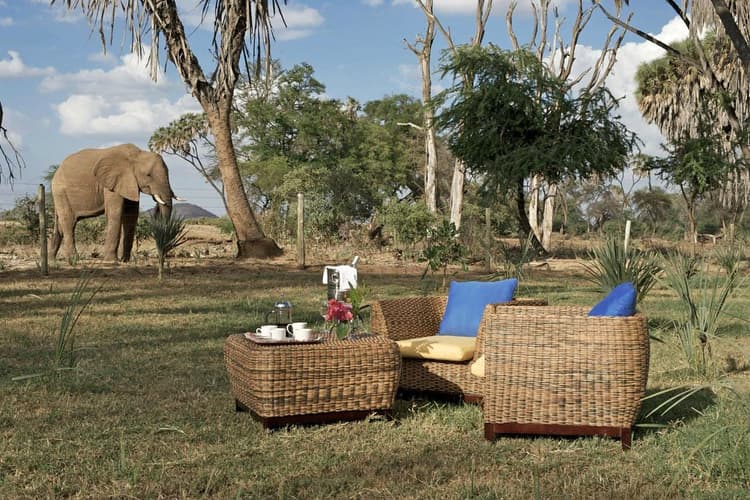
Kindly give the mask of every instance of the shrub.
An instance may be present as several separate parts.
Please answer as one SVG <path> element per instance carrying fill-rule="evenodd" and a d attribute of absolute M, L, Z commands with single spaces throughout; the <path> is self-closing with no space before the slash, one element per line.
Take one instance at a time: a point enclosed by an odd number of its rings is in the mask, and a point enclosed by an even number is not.
<path fill-rule="evenodd" d="M 166 217 L 158 216 L 147 217 L 150 234 L 154 239 L 158 256 L 158 277 L 160 281 L 163 277 L 163 269 L 166 258 L 170 251 L 174 250 L 186 241 L 186 229 L 184 219 L 177 216 Z"/>
<path fill-rule="evenodd" d="M 40 228 L 37 201 L 36 196 L 27 195 L 16 199 L 14 207 L 6 212 L 4 218 L 9 221 L 14 221 L 18 223 L 16 227 L 6 231 L 3 239 L 8 240 L 7 243 L 16 244 L 28 244 L 38 241 Z M 47 195 L 46 215 L 48 231 L 51 228 L 54 221 L 54 212 L 53 208 L 49 202 L 52 198 L 51 195 Z"/>
<path fill-rule="evenodd" d="M 708 259 L 700 259 L 678 253 L 674 253 L 665 259 L 664 283 L 676 293 L 680 301 L 681 313 L 674 326 L 678 337 L 679 346 L 687 364 L 695 373 L 708 377 L 716 375 L 712 357 L 711 340 L 717 336 L 720 320 L 724 313 L 727 301 L 739 283 L 739 256 L 732 259 L 725 254 L 723 262 L 724 272 L 719 275 L 710 270 Z"/>
<path fill-rule="evenodd" d="M 422 275 L 422 279 L 430 269 L 434 273 L 442 268 L 442 289 L 446 289 L 447 275 L 447 269 L 449 264 L 460 263 L 465 267 L 465 247 L 460 243 L 458 231 L 453 223 L 445 220 L 441 224 L 428 230 L 427 245 L 422 254 L 422 260 L 427 261 L 427 266 Z"/>
<path fill-rule="evenodd" d="M 431 226 L 435 225 L 436 219 L 434 214 L 430 213 L 423 201 L 413 202 L 402 201 L 387 204 L 383 209 L 382 217 L 384 226 L 387 232 L 393 235 L 396 244 L 402 246 L 413 246 L 418 242 L 423 241 Z"/>
<path fill-rule="evenodd" d="M 628 281 L 632 282 L 636 289 L 639 302 L 644 298 L 656 282 L 661 269 L 658 258 L 652 251 L 642 251 L 631 247 L 626 250 L 617 237 L 610 236 L 600 245 L 589 252 L 590 264 L 584 264 L 588 280 L 598 285 L 603 293 L 607 293 L 618 284 Z"/>

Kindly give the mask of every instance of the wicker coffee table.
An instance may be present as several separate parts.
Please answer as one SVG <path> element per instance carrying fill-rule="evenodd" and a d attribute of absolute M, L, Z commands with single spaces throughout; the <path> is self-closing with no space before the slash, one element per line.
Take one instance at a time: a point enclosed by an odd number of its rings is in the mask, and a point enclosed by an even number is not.
<path fill-rule="evenodd" d="M 268 428 L 305 423 L 322 423 L 334 421 L 361 419 L 372 413 L 390 414 L 395 398 L 400 372 L 401 361 L 397 344 L 388 338 L 374 335 L 350 340 L 340 340 L 326 334 L 320 343 L 271 345 L 255 343 L 240 334 L 228 336 L 224 345 L 224 354 L 230 387 L 238 411 L 249 411 Z"/>

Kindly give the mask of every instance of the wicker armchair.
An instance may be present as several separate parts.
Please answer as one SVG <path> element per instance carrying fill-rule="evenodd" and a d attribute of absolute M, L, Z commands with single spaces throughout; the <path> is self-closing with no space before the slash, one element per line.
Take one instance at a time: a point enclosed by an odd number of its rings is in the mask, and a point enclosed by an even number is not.
<path fill-rule="evenodd" d="M 492 441 L 499 434 L 600 435 L 620 438 L 623 449 L 630 448 L 632 426 L 635 422 L 646 387 L 649 362 L 649 344 L 647 319 L 640 315 L 625 317 L 589 317 L 587 308 L 547 306 L 518 308 L 498 307 L 484 316 L 485 383 L 483 405 L 485 437 Z"/>
<path fill-rule="evenodd" d="M 391 299 L 374 302 L 371 306 L 371 329 L 373 333 L 386 336 L 395 341 L 428 336 L 437 335 L 447 301 L 447 296 L 426 296 Z M 399 386 L 401 390 L 463 396 L 465 400 L 475 402 L 481 400 L 483 393 L 484 379 L 470 374 L 469 361 L 463 362 L 441 361 L 423 359 L 403 358 Z M 509 306 L 545 305 L 546 301 L 542 299 L 516 299 L 511 302 L 502 305 L 503 309 Z M 474 360 L 481 353 L 484 326 L 480 326 Z M 501 305 L 490 305 L 485 310 L 485 314 Z"/>

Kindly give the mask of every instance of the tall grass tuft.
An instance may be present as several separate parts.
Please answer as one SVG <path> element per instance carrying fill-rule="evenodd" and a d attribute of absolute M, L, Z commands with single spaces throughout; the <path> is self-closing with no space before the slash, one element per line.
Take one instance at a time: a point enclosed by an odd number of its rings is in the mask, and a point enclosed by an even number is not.
<path fill-rule="evenodd" d="M 156 215 L 148 218 L 148 231 L 150 236 L 154 238 L 158 257 L 158 279 L 162 281 L 163 275 L 164 263 L 169 252 L 175 249 L 187 241 L 185 220 L 178 216 L 164 217 Z"/>
<path fill-rule="evenodd" d="M 61 318 L 54 351 L 53 364 L 55 369 L 67 369 L 74 368 L 77 362 L 75 344 L 76 331 L 75 327 L 80 317 L 90 304 L 103 285 L 93 287 L 94 271 L 85 269 L 78 280 Z"/>
<path fill-rule="evenodd" d="M 674 322 L 680 348 L 689 367 L 697 374 L 707 377 L 716 376 L 716 370 L 712 360 L 711 342 L 717 335 L 721 319 L 726 307 L 728 299 L 739 283 L 739 274 L 740 254 L 723 254 L 721 260 L 722 273 L 711 272 L 708 259 L 697 260 L 696 258 L 675 253 L 665 258 L 664 273 L 664 284 L 678 295 L 681 308 L 680 317 Z"/>
<path fill-rule="evenodd" d="M 490 279 L 494 280 L 499 279 L 516 278 L 522 282 L 526 276 L 526 269 L 528 265 L 534 257 L 534 249 L 532 243 L 533 233 L 530 233 L 525 240 L 521 240 L 520 244 L 520 248 L 518 252 L 503 243 L 500 247 L 502 255 L 502 264 L 500 270 L 492 275 Z"/>
<path fill-rule="evenodd" d="M 627 281 L 632 282 L 637 292 L 637 300 L 641 302 L 657 281 L 658 276 L 662 269 L 658 258 L 653 252 L 636 249 L 632 247 L 625 250 L 624 246 L 616 237 L 608 237 L 604 242 L 589 253 L 590 263 L 583 263 L 588 280 L 598 285 L 602 292 L 606 293 L 619 284 Z"/>

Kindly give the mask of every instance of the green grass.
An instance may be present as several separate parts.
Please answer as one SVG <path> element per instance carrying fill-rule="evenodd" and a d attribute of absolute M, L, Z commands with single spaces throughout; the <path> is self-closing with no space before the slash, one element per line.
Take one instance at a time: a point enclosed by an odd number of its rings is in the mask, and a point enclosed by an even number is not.
<path fill-rule="evenodd" d="M 294 319 L 322 324 L 319 311 L 326 295 L 319 266 L 302 271 L 291 266 L 211 261 L 199 264 L 173 262 L 163 282 L 157 282 L 155 267 L 103 266 L 95 278 L 105 284 L 76 325 L 77 369 L 16 382 L 11 377 L 38 372 L 54 354 L 56 329 L 81 272 L 63 265 L 45 280 L 32 271 L 3 271 L 0 282 L 0 462 L 0 498 L 45 498 L 69 496 L 87 498 L 408 498 L 742 498 L 750 488 L 750 376 L 750 337 L 744 315 L 750 301 L 750 291 L 745 284 L 728 306 L 738 317 L 726 319 L 714 352 L 717 362 L 732 369 L 727 378 L 737 391 L 703 391 L 667 416 L 655 415 L 641 422 L 661 424 L 662 428 L 637 428 L 631 451 L 622 453 L 618 442 L 606 439 L 502 438 L 491 444 L 483 439 L 481 407 L 422 398 L 397 400 L 395 419 L 292 428 L 268 433 L 245 413 L 235 413 L 223 362 L 222 345 L 227 335 L 256 327 L 281 295 L 295 304 Z M 545 297 L 552 303 L 593 304 L 601 294 L 583 279 L 583 268 L 569 271 L 529 270 L 519 295 Z M 359 277 L 370 289 L 370 299 L 420 293 L 432 285 L 419 280 L 421 265 L 374 269 L 362 264 Z M 684 367 L 672 333 L 665 329 L 658 333 L 665 343 L 653 342 L 649 392 L 694 381 Z M 658 285 L 640 306 L 656 331 L 676 315 L 677 298 Z M 657 402 L 647 401 L 643 414 Z"/>

